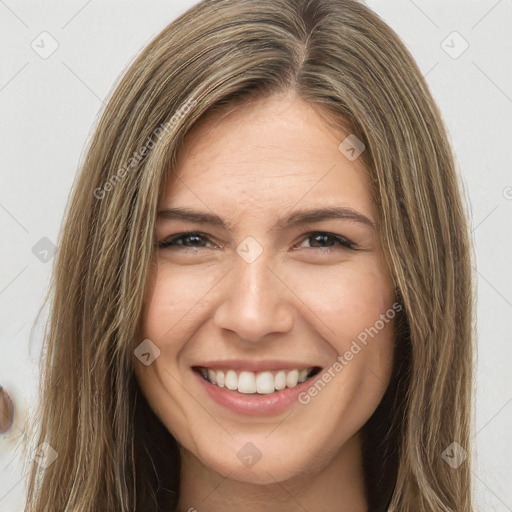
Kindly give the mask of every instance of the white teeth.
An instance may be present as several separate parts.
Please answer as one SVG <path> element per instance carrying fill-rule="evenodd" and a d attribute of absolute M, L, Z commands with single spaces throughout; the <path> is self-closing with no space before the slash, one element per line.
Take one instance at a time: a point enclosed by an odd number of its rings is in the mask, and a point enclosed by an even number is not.
<path fill-rule="evenodd" d="M 274 378 L 274 386 L 276 390 L 281 390 L 286 388 L 286 375 L 285 371 L 282 370 L 278 372 Z"/>
<path fill-rule="evenodd" d="M 233 390 L 237 390 L 238 385 L 238 381 L 236 373 L 234 370 L 228 370 L 225 376 L 225 385 L 228 389 Z"/>
<path fill-rule="evenodd" d="M 296 386 L 298 382 L 299 372 L 298 370 L 291 370 L 286 376 L 286 384 L 288 388 L 294 387 Z"/>
<path fill-rule="evenodd" d="M 269 394 L 274 392 L 275 388 L 274 381 L 274 377 L 270 371 L 265 371 L 258 374 L 256 378 L 256 382 L 257 392 L 261 394 Z"/>
<path fill-rule="evenodd" d="M 248 394 L 255 393 L 257 389 L 257 386 L 255 377 L 254 372 L 242 371 L 238 378 L 238 391 L 242 393 Z"/>
<path fill-rule="evenodd" d="M 233 391 L 237 391 L 244 394 L 268 394 L 288 388 L 292 388 L 305 381 L 311 372 L 312 368 L 300 370 L 296 369 L 288 371 L 284 370 L 280 370 L 276 372 L 266 371 L 259 372 L 241 371 L 238 375 L 234 369 L 225 371 L 201 368 L 200 371 L 203 377 L 211 383 L 220 387 L 225 387 Z"/>

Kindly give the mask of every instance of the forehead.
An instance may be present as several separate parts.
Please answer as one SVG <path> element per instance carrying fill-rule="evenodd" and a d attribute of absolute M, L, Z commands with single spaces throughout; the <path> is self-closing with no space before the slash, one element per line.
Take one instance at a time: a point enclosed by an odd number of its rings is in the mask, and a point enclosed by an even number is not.
<path fill-rule="evenodd" d="M 188 134 L 177 161 L 177 166 L 162 192 L 162 200 L 168 205 L 178 201 L 224 204 L 252 206 L 257 209 L 275 205 L 292 205 L 301 198 L 339 204 L 343 203 L 353 207 L 365 209 L 371 214 L 368 174 L 360 158 L 350 162 L 337 148 L 349 133 L 341 127 L 337 129 L 320 116 L 315 109 L 297 97 L 276 95 L 243 105 L 229 112 L 216 112 L 205 119 Z"/>

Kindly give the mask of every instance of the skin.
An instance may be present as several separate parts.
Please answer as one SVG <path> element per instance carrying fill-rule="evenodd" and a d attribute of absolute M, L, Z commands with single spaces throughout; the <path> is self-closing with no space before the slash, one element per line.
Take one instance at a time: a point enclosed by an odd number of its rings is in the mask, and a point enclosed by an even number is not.
<path fill-rule="evenodd" d="M 142 316 L 141 339 L 150 339 L 162 351 L 151 365 L 136 364 L 136 377 L 152 409 L 182 446 L 182 467 L 179 511 L 320 511 L 363 512 L 367 509 L 361 458 L 361 429 L 379 404 L 391 376 L 393 362 L 394 326 L 390 320 L 307 405 L 295 402 L 283 414 L 249 417 L 226 409 L 209 398 L 191 367 L 200 361 L 230 359 L 310 361 L 326 371 L 364 330 L 375 324 L 394 304 L 394 286 L 374 227 L 349 219 L 329 219 L 291 227 L 278 227 L 275 221 L 295 210 L 331 205 L 351 208 L 375 223 L 375 210 L 370 198 L 369 178 L 360 157 L 352 162 L 337 148 L 348 132 L 331 128 L 309 105 L 291 93 L 267 97 L 226 115 L 213 114 L 191 132 L 180 155 L 177 175 L 165 185 L 158 208 L 187 207 L 215 214 L 233 225 L 230 230 L 210 224 L 158 217 L 157 242 L 169 240 L 186 231 L 201 231 L 202 238 L 182 238 L 176 246 L 157 248 Z M 264 250 L 251 264 L 237 254 L 236 247 L 248 236 L 252 236 Z M 263 454 L 255 465 L 246 468 L 236 454 L 249 441 Z M 356 249 L 343 246 L 331 237 L 314 236 L 315 230 L 348 238 Z"/>

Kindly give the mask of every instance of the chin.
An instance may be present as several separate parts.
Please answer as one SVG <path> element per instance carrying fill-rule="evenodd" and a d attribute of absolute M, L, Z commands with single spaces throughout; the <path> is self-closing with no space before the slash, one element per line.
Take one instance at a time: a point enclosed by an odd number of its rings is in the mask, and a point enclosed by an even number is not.
<path fill-rule="evenodd" d="M 247 438 L 247 440 L 231 439 L 221 447 L 219 443 L 213 452 L 210 443 L 200 455 L 194 453 L 207 468 L 229 479 L 249 484 L 268 485 L 286 481 L 305 473 L 313 473 L 325 466 L 330 458 L 328 454 L 295 454 L 290 457 L 290 450 L 285 444 L 278 442 L 261 441 Z"/>

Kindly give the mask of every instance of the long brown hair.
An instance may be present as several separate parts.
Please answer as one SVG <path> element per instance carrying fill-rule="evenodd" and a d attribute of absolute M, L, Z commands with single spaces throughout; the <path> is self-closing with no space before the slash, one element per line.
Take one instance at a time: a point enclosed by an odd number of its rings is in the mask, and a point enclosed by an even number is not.
<path fill-rule="evenodd" d="M 36 446 L 46 442 L 59 456 L 49 465 L 32 462 L 26 512 L 66 512 L 175 510 L 179 489 L 180 447 L 149 409 L 134 379 L 133 365 L 147 276 L 154 254 L 155 211 L 166 175 L 174 169 L 186 133 L 209 112 L 264 95 L 293 91 L 325 116 L 326 122 L 346 126 L 367 146 L 362 156 L 370 174 L 380 236 L 404 312 L 398 326 L 394 375 L 383 401 L 365 428 L 364 465 L 370 508 L 401 512 L 472 512 L 470 457 L 456 467 L 446 461 L 446 449 L 470 455 L 474 322 L 470 243 L 459 181 L 442 119 L 418 67 L 395 33 L 371 10 L 355 0 L 203 0 L 169 25 L 145 48 L 117 85 L 96 127 L 72 193 L 60 237 L 47 302 L 51 303 L 42 370 L 42 389 Z"/>

